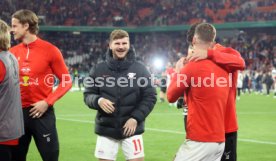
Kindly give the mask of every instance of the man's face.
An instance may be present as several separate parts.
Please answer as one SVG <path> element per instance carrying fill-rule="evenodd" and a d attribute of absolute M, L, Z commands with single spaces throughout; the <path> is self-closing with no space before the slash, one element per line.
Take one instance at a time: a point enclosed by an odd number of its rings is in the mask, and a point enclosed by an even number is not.
<path fill-rule="evenodd" d="M 26 34 L 28 30 L 29 25 L 27 24 L 21 24 L 18 19 L 14 18 L 12 18 L 12 26 L 11 30 L 15 40 L 22 40 Z"/>
<path fill-rule="evenodd" d="M 114 41 L 110 42 L 109 47 L 112 51 L 113 55 L 113 58 L 118 59 L 124 59 L 126 56 L 128 52 L 130 47 L 129 38 L 130 37 L 125 37 L 121 39 L 112 40 Z"/>

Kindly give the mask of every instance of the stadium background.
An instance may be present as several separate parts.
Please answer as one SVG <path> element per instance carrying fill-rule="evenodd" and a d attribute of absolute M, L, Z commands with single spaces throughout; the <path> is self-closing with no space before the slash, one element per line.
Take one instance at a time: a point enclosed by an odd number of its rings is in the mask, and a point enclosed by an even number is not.
<path fill-rule="evenodd" d="M 197 22 L 207 22 L 215 24 L 218 31 L 217 42 L 237 49 L 245 60 L 247 69 L 243 72 L 245 84 L 251 89 L 251 94 L 246 88 L 237 104 L 239 127 L 238 152 L 238 161 L 276 161 L 276 99 L 273 99 L 273 92 L 266 96 L 264 78 L 271 73 L 276 64 L 276 0 L 212 0 L 208 1 L 200 0 L 191 1 L 187 0 L 145 0 L 141 1 L 135 0 L 67 0 L 0 0 L 1 18 L 9 23 L 11 16 L 17 9 L 29 9 L 37 13 L 40 19 L 40 37 L 51 42 L 60 48 L 62 52 L 72 76 L 85 76 L 91 67 L 97 63 L 104 60 L 104 56 L 107 49 L 109 32 L 116 28 L 123 28 L 130 32 L 131 42 L 135 48 L 138 56 L 158 78 L 165 69 L 167 62 L 173 63 L 187 51 L 186 32 L 190 24 Z M 89 110 L 83 103 L 82 93 L 79 89 L 77 83 L 73 89 L 55 105 L 60 143 L 60 161 L 81 161 L 96 160 L 93 155 L 96 137 L 93 132 L 95 111 Z M 158 102 L 149 117 L 146 124 L 147 129 L 144 135 L 146 154 L 146 161 L 164 161 L 171 160 L 185 137 L 182 118 L 182 111 L 166 103 Z M 39 161 L 40 157 L 34 146 L 30 146 L 28 161 Z M 118 160 L 124 160 L 121 151 Z"/>

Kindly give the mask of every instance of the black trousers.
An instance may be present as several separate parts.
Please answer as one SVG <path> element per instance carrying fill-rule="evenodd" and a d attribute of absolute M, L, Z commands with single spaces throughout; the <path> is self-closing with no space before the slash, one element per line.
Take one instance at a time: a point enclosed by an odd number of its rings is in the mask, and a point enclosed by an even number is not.
<path fill-rule="evenodd" d="M 19 140 L 19 145 L 14 147 L 12 150 L 12 161 L 26 161 L 26 157 L 28 152 L 29 147 L 32 137 L 33 137 L 36 145 L 41 156 L 43 161 L 58 161 L 59 151 L 59 144 L 56 126 L 56 120 L 53 107 L 49 107 L 47 111 L 44 113 L 42 117 L 38 118 L 33 118 L 29 116 L 31 107 L 29 108 L 24 108 L 23 111 L 24 116 L 25 134 Z"/>
<path fill-rule="evenodd" d="M 221 161 L 236 161 L 237 159 L 237 132 L 233 132 L 231 133 L 226 133 L 225 136 L 226 137 L 225 146 L 224 152 L 222 156 Z"/>
<path fill-rule="evenodd" d="M 268 95 L 270 95 L 270 90 L 272 85 L 270 85 L 266 84 L 267 94 Z"/>
<path fill-rule="evenodd" d="M 0 143 L 0 161 L 12 161 L 12 147 L 14 146 L 8 145 L 1 145 Z"/>
<path fill-rule="evenodd" d="M 238 88 L 238 96 L 240 96 L 242 88 Z"/>

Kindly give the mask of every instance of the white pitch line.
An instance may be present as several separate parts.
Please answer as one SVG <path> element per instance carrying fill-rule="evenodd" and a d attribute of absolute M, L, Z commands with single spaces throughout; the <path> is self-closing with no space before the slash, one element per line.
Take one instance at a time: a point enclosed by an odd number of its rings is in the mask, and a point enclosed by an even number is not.
<path fill-rule="evenodd" d="M 255 140 L 247 139 L 239 139 L 238 137 L 238 141 L 248 142 L 255 143 L 263 144 L 276 145 L 276 142 L 264 141 Z"/>
<path fill-rule="evenodd" d="M 89 117 L 97 115 L 94 113 L 89 113 L 91 114 L 57 114 L 57 117 Z M 275 115 L 276 113 L 276 112 L 272 111 L 274 112 L 239 112 L 236 114 L 241 115 Z M 149 115 L 154 116 L 164 115 L 169 116 L 181 116 L 184 114 L 181 112 L 161 113 L 159 112 L 155 113 L 154 112 Z"/>
<path fill-rule="evenodd" d="M 276 114 L 276 112 L 274 111 L 272 112 L 238 112 L 238 114 L 246 115 L 250 114 L 249 115 L 255 114 L 259 115 L 258 114 L 273 115 Z"/>
<path fill-rule="evenodd" d="M 255 143 L 261 144 L 276 145 L 276 142 L 268 141 L 263 141 L 250 139 L 246 139 L 238 138 L 238 141 L 246 142 Z M 166 130 L 151 128 L 146 128 L 146 130 L 151 131 L 161 132 L 163 133 L 178 134 L 184 135 L 185 133 L 183 132 L 170 130 Z M 94 124 L 96 123 L 93 121 L 82 120 L 72 119 L 61 118 L 57 117 L 58 120 L 68 121 L 75 122 Z"/>
<path fill-rule="evenodd" d="M 82 120 L 70 119 L 57 117 L 58 120 L 68 121 L 75 122 L 85 123 L 89 123 L 90 125 L 90 123 L 95 124 L 95 122 L 93 121 Z"/>
<path fill-rule="evenodd" d="M 181 135 L 186 134 L 184 132 L 169 130 L 164 130 L 152 128 L 146 128 L 146 130 L 153 131 L 161 132 L 166 133 L 179 134 L 183 134 Z"/>
<path fill-rule="evenodd" d="M 163 112 L 154 112 L 149 115 L 181 115 L 182 113 L 182 111 L 178 111 L 180 112 L 167 112 L 169 113 Z M 97 113 L 92 113 L 92 112 L 88 114 L 86 113 L 72 114 L 55 114 L 58 116 L 89 116 L 94 115 Z"/>
<path fill-rule="evenodd" d="M 92 113 L 90 114 L 58 114 L 55 116 L 60 117 L 82 117 L 85 116 L 83 117 L 88 116 L 94 116 L 96 115 Z"/>

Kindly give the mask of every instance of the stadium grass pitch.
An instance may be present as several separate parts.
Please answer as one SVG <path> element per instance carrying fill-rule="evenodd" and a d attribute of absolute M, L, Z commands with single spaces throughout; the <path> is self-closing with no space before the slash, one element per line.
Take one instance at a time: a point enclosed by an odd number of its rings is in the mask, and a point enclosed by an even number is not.
<path fill-rule="evenodd" d="M 244 94 L 239 101 L 237 101 L 238 120 L 239 124 L 238 141 L 238 161 L 276 161 L 276 99 L 273 99 L 272 95 L 268 97 L 263 95 L 248 94 Z M 94 120 L 96 111 L 88 109 L 83 102 L 83 96 L 81 92 L 70 92 L 55 104 L 55 108 L 57 120 L 57 125 L 60 142 L 60 161 L 94 161 L 98 160 L 94 156 L 94 152 L 96 140 L 96 136 L 94 133 Z M 170 106 L 166 103 L 157 103 L 153 111 L 146 120 L 146 132 L 144 133 L 145 159 L 147 161 L 165 161 L 172 160 L 181 143 L 184 141 L 185 135 L 183 121 L 182 111 Z M 41 161 L 40 156 L 32 140 L 28 155 L 28 161 Z M 121 150 L 118 155 L 117 161 L 124 161 L 124 157 Z"/>

